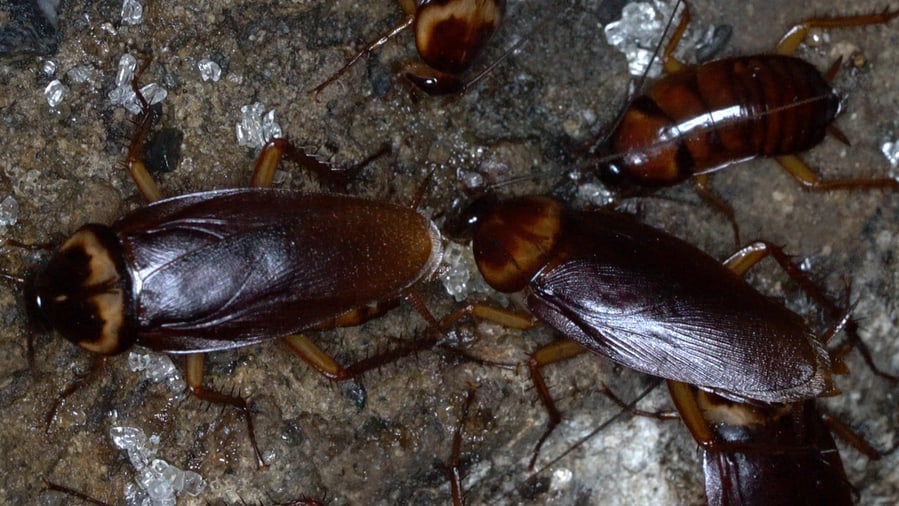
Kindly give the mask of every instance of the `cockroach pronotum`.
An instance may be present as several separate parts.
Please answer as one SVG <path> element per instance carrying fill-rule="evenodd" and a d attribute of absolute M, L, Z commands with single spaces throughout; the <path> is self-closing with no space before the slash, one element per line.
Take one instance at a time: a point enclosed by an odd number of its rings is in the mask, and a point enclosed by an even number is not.
<path fill-rule="evenodd" d="M 712 193 L 708 186 L 708 174 L 734 163 L 761 156 L 772 157 L 806 189 L 817 190 L 866 188 L 899 189 L 899 181 L 891 178 L 855 178 L 822 180 L 796 154 L 818 145 L 828 131 L 843 141 L 847 138 L 832 124 L 843 108 L 844 95 L 830 84 L 840 67 L 838 60 L 824 76 L 809 63 L 792 55 L 811 28 L 831 28 L 885 24 L 899 16 L 899 10 L 885 9 L 882 13 L 837 17 L 815 17 L 796 24 L 783 37 L 772 54 L 732 57 L 696 65 L 686 65 L 672 56 L 691 18 L 686 3 L 679 25 L 663 52 L 662 61 L 667 74 L 634 97 L 602 145 L 608 152 L 597 165 L 599 176 L 605 182 L 629 192 L 670 186 L 692 178 L 701 196 L 728 216 L 739 243 L 738 229 L 731 207 Z"/>
<path fill-rule="evenodd" d="M 360 324 L 405 297 L 413 297 L 413 287 L 430 276 L 442 260 L 441 234 L 430 220 L 408 206 L 342 195 L 314 194 L 268 188 L 282 154 L 304 164 L 321 164 L 280 138 L 269 142 L 254 167 L 253 188 L 209 191 L 160 200 L 160 193 L 139 158 L 150 115 L 138 92 L 146 114 L 128 152 L 129 170 L 140 192 L 151 204 L 122 217 L 110 226 L 89 223 L 74 233 L 45 266 L 24 280 L 28 316 L 85 349 L 101 355 L 116 355 L 136 344 L 154 351 L 187 355 L 187 382 L 193 394 L 210 402 L 234 405 L 244 413 L 259 466 L 264 465 L 245 398 L 204 388 L 202 353 L 239 347 L 281 337 L 317 371 L 333 379 L 347 378 L 347 372 L 299 332 Z"/>
<path fill-rule="evenodd" d="M 407 29 L 413 28 L 417 50 L 423 63 L 409 64 L 404 71 L 405 77 L 417 87 L 431 95 L 439 95 L 461 92 L 467 84 L 459 75 L 469 68 L 473 59 L 478 55 L 501 24 L 505 8 L 505 0 L 397 0 L 406 15 L 405 19 L 362 49 L 334 74 L 312 90 L 313 95 L 318 93 L 343 75 L 356 62 Z"/>
<path fill-rule="evenodd" d="M 511 295 L 533 316 L 560 332 L 566 339 L 533 353 L 529 365 L 540 396 L 550 413 L 549 427 L 537 448 L 560 419 L 538 369 L 587 350 L 602 354 L 625 366 L 650 375 L 696 385 L 702 389 L 738 402 L 791 403 L 835 393 L 831 376 L 834 367 L 826 350 L 802 317 L 754 289 L 730 269 L 692 245 L 620 213 L 603 210 L 588 212 L 573 211 L 550 197 L 522 197 L 501 201 L 490 193 L 474 202 L 462 215 L 458 226 L 469 231 L 477 267 L 490 287 Z M 758 256 L 759 243 L 750 244 L 737 255 Z M 799 270 L 784 264 L 790 260 L 780 251 L 774 255 L 788 272 Z M 767 255 L 774 246 L 764 243 Z M 478 316 L 490 317 L 486 310 Z"/>

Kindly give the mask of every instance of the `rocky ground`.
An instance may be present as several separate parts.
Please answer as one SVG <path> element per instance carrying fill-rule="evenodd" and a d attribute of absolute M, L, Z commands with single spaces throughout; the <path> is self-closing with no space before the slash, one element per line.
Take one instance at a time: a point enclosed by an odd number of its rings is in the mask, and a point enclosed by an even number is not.
<path fill-rule="evenodd" d="M 395 75 L 395 67 L 416 57 L 408 35 L 386 45 L 314 98 L 307 91 L 336 71 L 352 51 L 402 19 L 399 8 L 390 0 L 360 3 L 347 0 L 146 2 L 138 25 L 122 22 L 121 2 L 63 1 L 56 29 L 18 7 L 1 5 L 0 190 L 5 238 L 26 242 L 57 241 L 87 221 L 108 222 L 143 203 L 122 166 L 134 116 L 109 102 L 118 63 L 125 52 L 151 62 L 139 81 L 164 86 L 163 126 L 183 132 L 181 160 L 173 172 L 155 176 L 166 195 L 245 185 L 257 151 L 235 142 L 241 106 L 259 102 L 272 111 L 286 136 L 347 167 L 389 143 L 392 152 L 369 165 L 348 189 L 354 194 L 406 203 L 433 170 L 421 209 L 440 223 L 475 174 L 493 183 L 529 173 L 546 176 L 502 189 L 517 194 L 551 191 L 584 207 L 597 189 L 576 152 L 622 109 L 629 79 L 625 57 L 606 43 L 600 26 L 621 16 L 613 2 L 588 0 L 565 10 L 555 1 L 508 2 L 507 21 L 475 67 L 492 62 L 522 37 L 527 41 L 466 95 L 433 99 L 414 92 Z M 550 368 L 547 379 L 565 417 L 541 453 L 535 473 L 525 468 L 547 419 L 525 371 L 475 363 L 448 352 L 427 352 L 363 377 L 367 401 L 360 409 L 344 389 L 315 374 L 277 341 L 209 356 L 207 383 L 249 396 L 268 469 L 257 471 L 240 415 L 171 393 L 169 387 L 129 368 L 127 356 L 111 359 L 95 382 L 70 396 L 47 431 L 42 420 L 60 391 L 91 364 L 87 354 L 55 336 L 38 336 L 34 368 L 26 362 L 27 327 L 16 286 L 0 293 L 0 504 L 68 504 L 69 498 L 41 492 L 44 480 L 62 483 L 114 503 L 125 503 L 124 486 L 135 483 L 135 468 L 109 437 L 112 426 L 136 427 L 159 438 L 157 458 L 200 474 L 208 485 L 199 499 L 181 495 L 180 504 L 275 502 L 311 495 L 331 504 L 446 504 L 450 497 L 444 470 L 467 387 L 477 384 L 477 394 L 465 425 L 462 457 L 467 504 L 700 504 L 703 498 L 700 453 L 681 424 L 623 415 L 596 387 L 603 381 L 628 400 L 652 384 L 649 379 L 587 355 Z M 899 372 L 897 333 L 899 198 L 884 191 L 805 193 L 769 159 L 727 169 L 712 179 L 715 191 L 732 204 L 745 238 L 763 237 L 786 247 L 837 298 L 850 291 L 865 337 L 881 367 Z M 831 139 L 802 157 L 827 177 L 883 176 L 892 169 L 880 146 L 897 137 L 899 34 L 893 26 L 834 30 L 814 48 L 802 47 L 798 53 L 823 70 L 850 44 L 864 52 L 865 64 L 842 72 L 835 81 L 850 97 L 838 123 L 853 145 Z M 730 24 L 734 36 L 721 54 L 744 54 L 769 50 L 792 22 L 831 10 L 831 2 L 790 3 L 761 0 L 727 3 L 696 0 L 691 4 L 696 30 Z M 837 379 L 844 395 L 822 403 L 881 448 L 895 441 L 897 386 L 875 378 L 854 354 L 848 362 L 854 374 Z M 724 259 L 734 248 L 729 224 L 685 186 L 639 202 L 640 218 L 672 232 Z M 315 338 L 344 362 L 367 357 L 399 340 L 422 336 L 424 321 L 403 304 L 384 317 L 358 328 L 316 333 Z M 872 461 L 848 447 L 839 446 L 861 504 L 893 504 L 899 496 L 899 456 Z M 521 333 L 486 324 L 465 324 L 482 337 L 467 352 L 488 361 L 514 364 L 554 336 L 543 328 Z M 767 264 L 750 277 L 759 288 L 795 307 L 822 329 L 828 325 L 780 272 Z M 443 316 L 456 304 L 439 280 L 421 286 L 431 312 Z M 34 255 L 6 243 L 0 254 L 0 271 L 22 274 Z M 287 164 L 280 186 L 320 191 L 319 181 Z M 55 78 L 68 89 L 58 105 L 50 107 L 44 91 Z M 222 68 L 219 81 L 203 81 L 197 65 L 206 58 Z M 670 408 L 664 388 L 655 390 L 640 406 L 649 409 Z M 503 303 L 494 293 L 474 285 L 468 297 Z M 609 423 L 586 443 L 567 453 L 574 441 Z M 854 9 L 882 10 L 882 2 L 863 1 Z"/>

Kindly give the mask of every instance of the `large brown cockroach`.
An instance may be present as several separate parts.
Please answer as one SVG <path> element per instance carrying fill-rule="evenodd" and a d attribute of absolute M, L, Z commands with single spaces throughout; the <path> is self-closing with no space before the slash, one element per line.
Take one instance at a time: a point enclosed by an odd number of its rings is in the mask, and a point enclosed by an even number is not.
<path fill-rule="evenodd" d="M 708 174 L 734 163 L 761 156 L 772 157 L 805 188 L 815 190 L 866 188 L 899 188 L 899 181 L 890 178 L 822 180 L 795 154 L 809 149 L 820 143 L 828 130 L 845 142 L 845 137 L 832 123 L 843 107 L 844 95 L 829 84 L 839 68 L 839 60 L 825 76 L 809 63 L 792 55 L 811 28 L 830 28 L 884 24 L 899 16 L 899 10 L 858 16 L 812 18 L 794 25 L 781 40 L 772 54 L 734 57 L 691 66 L 676 60 L 673 55 L 690 19 L 689 10 L 685 8 L 679 25 L 663 52 L 662 61 L 667 74 L 633 98 L 603 144 L 608 153 L 596 167 L 602 180 L 627 192 L 671 186 L 692 177 L 701 196 L 727 215 L 740 242 L 732 209 L 711 192 L 708 186 Z"/>
<path fill-rule="evenodd" d="M 831 433 L 835 432 L 871 459 L 878 459 L 883 455 L 835 419 L 819 412 L 815 399 L 783 404 L 754 404 L 735 402 L 684 383 L 668 381 L 669 392 L 681 419 L 703 451 L 706 497 L 710 506 L 738 506 L 810 504 L 853 505 L 853 492 Z M 770 244 L 758 243 L 757 247 L 731 257 L 724 265 L 740 276 L 768 253 L 784 258 L 782 251 Z M 795 269 L 790 274 L 827 313 L 836 314 L 840 310 L 816 286 Z M 845 310 L 841 319 L 820 338 L 824 345 L 837 331 L 849 324 L 848 333 L 855 333 L 855 327 Z M 858 340 L 846 344 L 856 345 L 865 353 L 864 343 Z M 845 347 L 837 352 L 836 362 L 849 348 Z M 895 382 L 896 378 L 874 370 L 878 374 Z"/>
<path fill-rule="evenodd" d="M 283 140 L 272 140 L 259 156 L 253 176 L 253 188 L 209 191 L 160 200 L 160 193 L 139 158 L 150 114 L 146 113 L 128 152 L 129 169 L 140 192 L 152 204 L 127 214 L 112 225 L 86 224 L 65 241 L 46 266 L 31 275 L 24 285 L 29 316 L 87 350 L 102 355 L 116 355 L 136 344 L 157 352 L 188 355 L 187 382 L 193 394 L 212 402 L 230 404 L 243 410 L 258 462 L 263 465 L 245 399 L 202 387 L 202 353 L 244 346 L 284 336 L 292 349 L 323 375 L 336 379 L 347 378 L 347 372 L 299 332 L 357 325 L 411 294 L 413 287 L 433 274 L 442 259 L 441 237 L 433 222 L 410 207 L 343 195 L 312 194 L 268 188 L 282 154 L 304 164 L 321 164 Z"/>
<path fill-rule="evenodd" d="M 522 197 L 501 201 L 491 194 L 478 199 L 462 214 L 460 226 L 469 230 L 477 266 L 487 283 L 500 292 L 508 293 L 538 319 L 559 331 L 566 339 L 534 352 L 529 363 L 538 391 L 550 414 L 549 428 L 537 448 L 560 419 L 539 370 L 544 365 L 590 350 L 631 368 L 658 377 L 693 384 L 702 389 L 738 402 L 793 403 L 834 393 L 831 375 L 835 367 L 823 346 L 803 318 L 754 289 L 729 268 L 690 244 L 619 213 L 603 210 L 588 212 L 573 211 L 550 197 Z M 736 259 L 771 254 L 773 245 L 755 242 L 734 255 Z M 788 272 L 799 272 L 778 249 L 773 255 Z M 477 315 L 490 318 L 487 309 Z"/>
<path fill-rule="evenodd" d="M 318 93 L 344 74 L 352 65 L 408 28 L 413 28 L 417 51 L 424 64 L 410 64 L 404 70 L 405 77 L 417 87 L 431 95 L 456 93 L 465 89 L 466 83 L 459 75 L 469 68 L 473 59 L 478 55 L 501 24 L 505 8 L 505 0 L 397 0 L 406 15 L 404 20 L 361 50 L 333 75 L 312 90 L 313 94 Z"/>

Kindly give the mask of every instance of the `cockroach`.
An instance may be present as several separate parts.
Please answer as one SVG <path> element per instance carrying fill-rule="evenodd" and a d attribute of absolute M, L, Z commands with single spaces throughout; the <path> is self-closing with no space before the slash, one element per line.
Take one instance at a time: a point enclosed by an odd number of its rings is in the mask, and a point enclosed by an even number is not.
<path fill-rule="evenodd" d="M 467 85 L 459 76 L 469 68 L 474 58 L 478 55 L 501 24 L 505 9 L 505 0 L 397 0 L 406 15 L 404 20 L 370 43 L 349 60 L 345 65 L 325 81 L 312 89 L 311 93 L 316 94 L 342 76 L 357 62 L 407 29 L 412 28 L 415 35 L 416 48 L 423 63 L 414 63 L 406 66 L 404 76 L 418 88 L 431 95 L 441 95 L 461 92 Z"/>
<path fill-rule="evenodd" d="M 602 210 L 578 212 L 549 197 L 519 197 L 502 201 L 490 193 L 469 206 L 462 219 L 471 228 L 473 249 L 478 268 L 488 284 L 498 291 L 513 294 L 530 313 L 579 344 L 638 371 L 663 378 L 685 380 L 730 399 L 769 402 L 800 401 L 832 390 L 829 357 L 802 318 L 756 291 L 712 257 L 683 241 L 616 212 Z"/>
<path fill-rule="evenodd" d="M 146 113 L 128 151 L 128 167 L 141 194 L 151 203 L 122 217 L 110 226 L 92 223 L 78 229 L 43 267 L 30 275 L 25 283 L 26 308 L 30 318 L 90 352 L 106 356 L 119 354 L 136 344 L 157 352 L 187 355 L 187 382 L 193 394 L 207 401 L 233 405 L 244 413 L 257 461 L 264 465 L 245 398 L 204 388 L 202 378 L 202 353 L 240 347 L 284 336 L 292 349 L 321 373 L 332 379 L 345 379 L 347 372 L 299 332 L 359 324 L 393 306 L 400 298 L 411 297 L 414 286 L 431 276 L 442 260 L 441 236 L 433 222 L 408 206 L 342 195 L 312 194 L 269 188 L 280 158 L 285 155 L 301 164 L 321 164 L 282 139 L 271 140 L 261 153 L 254 169 L 252 188 L 209 191 L 159 200 L 160 193 L 139 157 L 150 116 Z M 149 110 L 138 92 L 145 113 Z"/>
<path fill-rule="evenodd" d="M 733 402 L 683 383 L 669 382 L 669 390 L 682 419 L 703 451 L 706 496 L 709 506 L 795 505 L 799 504 L 832 505 L 854 505 L 852 486 L 848 480 L 831 432 L 836 421 L 820 412 L 814 400 L 788 404 L 756 405 Z M 880 453 L 856 437 L 851 440 L 857 448 L 871 458 L 880 458 Z"/>
<path fill-rule="evenodd" d="M 472 203 L 460 217 L 461 224 L 448 228 L 447 233 L 458 234 L 457 227 L 468 228 L 479 272 L 492 288 L 508 294 L 536 318 L 560 332 L 566 339 L 533 352 L 528 363 L 537 389 L 550 414 L 549 428 L 538 444 L 538 449 L 560 418 L 538 369 L 589 349 L 620 364 L 653 376 L 689 383 L 733 401 L 751 403 L 793 403 L 835 393 L 831 376 L 835 367 L 821 342 L 800 316 L 754 289 L 726 266 L 690 244 L 620 213 L 606 210 L 574 211 L 551 197 L 532 196 L 501 200 L 489 193 Z M 775 248 L 766 243 L 752 243 L 737 254 L 750 257 Z M 790 260 L 778 249 L 774 256 L 782 265 Z M 487 310 L 479 307 L 478 317 L 492 318 Z M 798 267 L 785 267 L 788 272 L 798 272 Z"/>
<path fill-rule="evenodd" d="M 686 384 L 668 380 L 668 389 L 680 417 L 703 452 L 706 496 L 709 506 L 795 505 L 801 504 L 852 505 L 854 492 L 848 480 L 831 432 L 836 433 L 868 457 L 875 460 L 881 457 L 881 453 L 834 418 L 820 412 L 815 399 L 783 404 L 752 404 L 736 402 Z M 724 265 L 740 276 L 769 253 L 782 258 L 784 253 L 771 245 L 762 243 L 759 248 L 745 250 L 729 259 Z M 795 268 L 788 270 L 810 297 L 828 313 L 836 314 L 840 309 Z M 825 345 L 837 331 L 843 328 L 853 336 L 856 331 L 848 311 L 844 311 L 840 320 L 820 338 Z M 848 343 L 867 353 L 864 343 L 856 337 Z M 877 374 L 895 382 L 898 378 L 872 369 Z M 844 347 L 834 352 L 836 360 L 850 348 Z"/>
<path fill-rule="evenodd" d="M 738 162 L 758 157 L 772 157 L 806 189 L 819 190 L 872 188 L 899 189 L 899 181 L 889 178 L 857 178 L 822 180 L 795 154 L 812 148 L 821 142 L 828 130 L 841 140 L 847 139 L 832 123 L 843 109 L 844 94 L 829 84 L 839 69 L 839 59 L 824 76 L 811 64 L 792 55 L 811 28 L 832 28 L 886 24 L 899 15 L 899 10 L 863 15 L 836 17 L 814 17 L 796 24 L 784 35 L 772 54 L 732 57 L 695 65 L 687 65 L 677 60 L 673 54 L 690 20 L 690 14 L 685 1 L 685 8 L 679 24 L 663 53 L 662 62 L 667 74 L 633 98 L 603 143 L 608 153 L 595 165 L 601 180 L 628 193 L 661 188 L 692 179 L 702 197 L 728 216 L 739 244 L 739 234 L 732 208 L 708 189 L 708 176 L 713 172 Z"/>

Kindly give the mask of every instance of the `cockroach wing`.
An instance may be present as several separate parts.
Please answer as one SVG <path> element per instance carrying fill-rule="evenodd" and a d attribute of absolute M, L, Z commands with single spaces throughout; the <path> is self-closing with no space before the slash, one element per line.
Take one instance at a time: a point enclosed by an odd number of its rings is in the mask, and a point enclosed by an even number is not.
<path fill-rule="evenodd" d="M 533 314 L 583 346 L 631 368 L 659 377 L 689 383 L 737 401 L 790 402 L 814 397 L 831 388 L 829 356 L 799 316 L 755 290 L 713 258 L 677 238 L 613 213 L 571 213 L 565 223 L 557 259 L 534 278 L 525 296 L 525 304 Z"/>
<path fill-rule="evenodd" d="M 358 308 L 399 299 L 409 287 L 431 274 L 441 260 L 440 236 L 431 222 L 413 210 L 388 203 L 344 196 L 312 195 L 287 190 L 242 189 L 199 193 L 162 201 L 131 213 L 113 226 L 121 241 L 134 286 L 134 313 L 137 320 L 138 343 L 155 350 L 169 352 L 196 352 L 235 347 L 299 332 Z"/>

